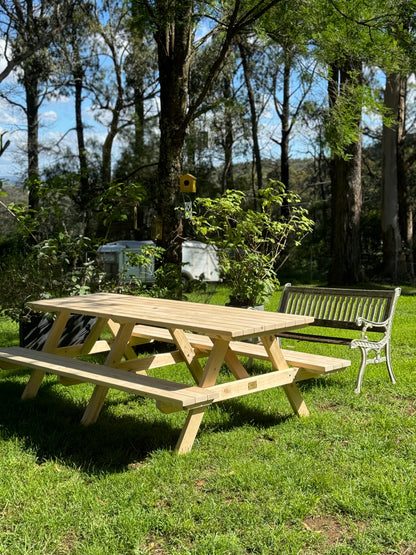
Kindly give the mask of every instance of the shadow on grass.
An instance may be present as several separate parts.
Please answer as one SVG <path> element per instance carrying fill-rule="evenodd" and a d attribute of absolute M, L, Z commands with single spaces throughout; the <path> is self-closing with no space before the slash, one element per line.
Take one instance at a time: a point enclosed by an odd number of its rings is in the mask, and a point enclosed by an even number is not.
<path fill-rule="evenodd" d="M 111 408 L 125 404 L 127 413 L 132 399 L 139 405 L 152 402 L 139 397 L 126 397 L 126 401 L 107 399 L 98 420 L 94 425 L 87 427 L 81 425 L 80 421 L 86 406 L 86 399 L 75 400 L 67 395 L 65 388 L 58 390 L 55 382 L 44 382 L 36 399 L 23 401 L 20 398 L 25 385 L 16 381 L 16 375 L 1 380 L 0 395 L 0 435 L 6 440 L 15 436 L 22 442 L 23 448 L 34 453 L 40 463 L 49 460 L 63 460 L 67 464 L 91 474 L 102 471 L 117 472 L 125 470 L 129 464 L 141 462 L 152 452 L 158 450 L 173 451 L 185 419 L 185 413 L 179 413 L 184 418 L 165 416 L 152 418 L 151 412 L 143 421 L 139 414 L 112 414 Z M 218 418 L 210 418 L 208 413 L 203 421 L 199 434 L 228 431 L 248 423 L 264 428 L 275 426 L 294 416 L 288 408 L 288 414 L 264 412 L 260 405 L 251 407 L 244 403 L 244 399 L 233 399 L 206 410 L 218 410 L 225 413 Z"/>
<path fill-rule="evenodd" d="M 331 389 L 335 387 L 345 387 L 345 384 L 342 383 L 338 376 L 334 375 L 330 376 L 312 378 L 296 383 L 301 391 L 313 391 L 317 389 L 323 390 L 324 389 Z"/>
<path fill-rule="evenodd" d="M 105 405 L 98 420 L 94 425 L 87 427 L 81 425 L 80 421 L 86 406 L 86 402 L 77 402 L 58 393 L 55 389 L 53 383 L 44 383 L 36 399 L 23 401 L 20 399 L 23 389 L 22 385 L 7 379 L 2 381 L 0 389 L 0 423 L 1 435 L 6 439 L 14 436 L 21 439 L 25 448 L 33 452 L 40 462 L 47 460 L 64 460 L 68 464 L 92 473 L 102 470 L 117 471 L 125 470 L 128 464 L 142 460 L 152 451 L 160 449 L 172 449 L 176 443 L 180 430 L 170 425 L 168 419 L 163 422 L 141 422 L 140 417 L 127 415 L 117 416 L 108 413 Z"/>
<path fill-rule="evenodd" d="M 218 405 L 213 405 L 213 410 L 220 410 L 224 415 L 224 419 L 214 423 L 204 422 L 202 430 L 210 433 L 214 430 L 229 431 L 235 428 L 239 428 L 247 424 L 251 424 L 260 428 L 267 428 L 277 426 L 294 417 L 295 416 L 290 407 L 289 403 L 281 407 L 285 414 L 279 413 L 279 408 L 277 403 L 273 412 L 263 410 L 260 404 L 255 406 L 249 406 L 243 397 L 222 402 Z"/>

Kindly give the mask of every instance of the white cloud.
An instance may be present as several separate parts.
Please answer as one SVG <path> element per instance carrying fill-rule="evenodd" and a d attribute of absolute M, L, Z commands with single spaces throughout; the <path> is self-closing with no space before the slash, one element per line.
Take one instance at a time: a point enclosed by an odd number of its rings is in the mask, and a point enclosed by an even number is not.
<path fill-rule="evenodd" d="M 40 120 L 43 122 L 56 122 L 58 119 L 57 113 L 55 111 L 51 110 L 50 111 L 44 112 L 40 114 Z"/>
<path fill-rule="evenodd" d="M 1 105 L 0 107 L 0 124 L 3 124 L 7 126 L 16 126 L 20 124 L 21 120 L 18 118 L 14 116 L 9 112 L 5 111 Z"/>

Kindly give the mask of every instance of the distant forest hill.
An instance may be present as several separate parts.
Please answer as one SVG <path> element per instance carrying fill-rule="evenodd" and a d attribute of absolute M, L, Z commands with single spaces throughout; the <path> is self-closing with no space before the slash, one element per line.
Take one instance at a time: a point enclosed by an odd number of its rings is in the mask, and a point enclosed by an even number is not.
<path fill-rule="evenodd" d="M 300 195 L 304 201 L 318 200 L 328 198 L 330 181 L 328 174 L 328 167 L 324 158 L 320 161 L 310 158 L 295 158 L 290 160 L 290 179 L 289 186 L 290 190 Z M 198 167 L 193 173 L 197 180 L 197 196 L 206 197 L 212 197 L 223 192 L 220 184 L 223 167 Z M 255 185 L 255 172 L 253 163 L 246 161 L 233 164 L 233 178 L 234 188 L 246 192 L 249 197 L 254 195 Z M 280 159 L 262 159 L 263 186 L 268 187 L 271 182 L 280 180 Z"/>

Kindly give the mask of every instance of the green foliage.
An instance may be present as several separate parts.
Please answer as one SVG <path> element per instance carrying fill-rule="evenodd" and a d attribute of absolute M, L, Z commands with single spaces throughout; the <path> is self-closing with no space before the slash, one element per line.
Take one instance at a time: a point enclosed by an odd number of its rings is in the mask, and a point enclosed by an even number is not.
<path fill-rule="evenodd" d="M 127 256 L 127 260 L 129 265 L 141 267 L 145 268 L 149 268 L 152 263 L 153 258 L 156 261 L 161 259 L 163 255 L 164 249 L 155 245 L 148 244 L 150 245 L 143 245 L 140 250 L 140 253 L 133 252 L 129 252 Z"/>
<path fill-rule="evenodd" d="M 362 110 L 382 116 L 387 126 L 390 122 L 382 103 L 377 97 L 379 86 L 362 81 L 361 67 L 378 67 L 387 74 L 395 72 L 411 72 L 405 45 L 407 34 L 403 30 L 403 13 L 404 7 L 401 2 L 373 0 L 366 2 L 359 0 L 342 0 L 335 2 L 328 0 L 318 0 L 310 3 L 309 14 L 310 23 L 314 28 L 311 40 L 315 57 L 327 67 L 339 69 L 341 74 L 340 83 L 336 75 L 334 80 L 332 93 L 337 99 L 325 113 L 325 136 L 328 146 L 335 155 L 345 159 L 349 158 L 348 147 L 360 139 L 361 131 L 360 123 Z M 334 79 L 329 70 L 328 80 Z"/>
<path fill-rule="evenodd" d="M 284 186 L 276 181 L 270 187 L 259 191 L 259 211 L 246 206 L 245 194 L 241 191 L 229 190 L 220 197 L 213 199 L 201 198 L 195 201 L 200 213 L 193 218 L 194 229 L 202 240 L 217 247 L 221 269 L 231 289 L 230 298 L 232 303 L 251 306 L 261 304 L 274 289 L 278 283 L 277 270 L 282 255 L 290 240 L 297 246 L 303 236 L 312 229 L 312 222 L 307 216 L 307 211 L 299 205 L 299 198 L 296 194 L 284 192 Z M 287 206 L 288 217 L 282 216 L 281 212 L 283 203 Z"/>
<path fill-rule="evenodd" d="M 163 297 L 181 296 L 182 282 L 180 267 L 166 265 L 156 270 L 156 282 L 150 289 L 138 279 L 121 274 L 115 278 L 107 277 L 96 262 L 96 248 L 101 241 L 92 239 L 76 231 L 83 230 L 78 211 L 71 201 L 78 184 L 76 176 L 66 175 L 46 181 L 31 180 L 31 189 L 40 201 L 38 210 L 29 209 L 26 203 L 9 203 L 8 212 L 13 215 L 17 225 L 15 235 L 1 246 L 3 253 L 0 266 L 3 278 L 0 282 L 0 313 L 18 321 L 27 316 L 26 303 L 31 300 L 49 297 L 59 297 L 94 292 L 98 290 Z M 136 204 L 145 194 L 140 184 L 134 183 L 125 186 L 121 183 L 112 183 L 97 200 L 97 207 L 107 228 L 115 221 L 122 221 L 126 217 L 126 207 Z M 140 254 L 130 253 L 127 261 L 130 266 L 148 268 L 153 261 L 159 262 L 163 254 L 163 248 L 145 244 Z"/>
<path fill-rule="evenodd" d="M 347 153 L 348 147 L 352 144 L 360 140 L 361 134 L 361 127 L 360 123 L 363 105 L 380 113 L 383 111 L 382 104 L 373 98 L 370 88 L 360 83 L 360 73 L 352 70 L 348 72 L 348 80 L 344 82 L 337 95 L 336 101 L 329 111 L 326 112 L 325 125 L 325 137 L 327 144 L 331 147 L 331 151 L 336 155 L 347 159 L 352 156 Z"/>
<path fill-rule="evenodd" d="M 388 126 L 393 126 L 393 120 L 392 115 L 388 112 L 383 103 L 377 96 L 379 91 L 373 90 L 366 84 L 361 83 L 361 73 L 355 70 L 351 70 L 347 72 L 348 77 L 342 84 L 337 94 L 336 100 L 331 109 L 325 112 L 324 122 L 325 136 L 326 142 L 334 155 L 347 159 L 351 157 L 348 153 L 348 147 L 360 140 L 362 132 L 360 123 L 363 109 L 366 113 L 373 114 L 377 114 L 383 118 L 383 123 Z"/>
<path fill-rule="evenodd" d="M 165 298 L 171 298 L 182 299 L 182 278 L 181 267 L 172 263 L 165 263 L 164 265 L 159 267 L 155 272 L 155 283 L 150 292 L 151 296 Z"/>
<path fill-rule="evenodd" d="M 97 211 L 100 215 L 104 224 L 108 229 L 113 222 L 126 221 L 128 217 L 126 212 L 126 208 L 135 206 L 144 199 L 146 194 L 144 188 L 141 184 L 136 182 L 126 184 L 117 182 L 113 182 L 106 186 L 106 187 L 101 195 L 97 199 Z"/>
<path fill-rule="evenodd" d="M 0 313 L 5 314 L 14 320 L 19 320 L 26 315 L 25 305 L 28 301 L 40 298 L 55 297 L 87 293 L 98 289 L 100 281 L 100 275 L 93 261 L 86 257 L 94 251 L 91 240 L 83 236 L 73 237 L 65 233 L 61 233 L 56 236 L 32 245 L 27 244 L 24 250 L 18 254 L 14 253 L 2 259 L 0 266 L 0 270 L 3 277 L 0 283 Z"/>
<path fill-rule="evenodd" d="M 0 266 L 4 279 L 0 283 L 0 311 L 16 320 L 20 319 L 25 312 L 24 306 L 27 301 L 37 298 L 82 294 L 102 289 L 142 292 L 143 288 L 140 283 L 125 284 L 122 276 L 115 282 L 107 280 L 96 263 L 96 249 L 100 241 L 100 238 L 93 239 L 84 235 L 84 223 L 77 202 L 80 184 L 78 174 L 67 173 L 44 181 L 32 178 L 27 185 L 38 200 L 37 210 L 30 209 L 25 202 L 8 204 L 8 212 L 12 214 L 17 225 L 16 237 L 13 242 L 17 247 L 7 256 L 2 258 Z M 96 200 L 96 208 L 104 224 L 108 229 L 113 221 L 122 221 L 127 218 L 126 210 L 144 197 L 143 187 L 138 182 L 125 185 L 121 183 L 112 183 Z M 140 266 L 147 266 L 151 257 L 160 258 L 160 249 L 149 246 L 130 263 Z"/>

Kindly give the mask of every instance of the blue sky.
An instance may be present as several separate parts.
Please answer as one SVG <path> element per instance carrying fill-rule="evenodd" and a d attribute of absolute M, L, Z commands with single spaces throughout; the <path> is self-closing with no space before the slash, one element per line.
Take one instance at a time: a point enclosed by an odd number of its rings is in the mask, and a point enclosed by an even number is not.
<path fill-rule="evenodd" d="M 39 139 L 41 144 L 46 149 L 40 153 L 40 163 L 41 169 L 57 156 L 57 148 L 69 147 L 76 153 L 76 136 L 74 130 L 68 131 L 74 124 L 74 108 L 73 99 L 61 96 L 47 100 L 41 105 Z M 11 145 L 0 159 L 0 180 L 10 180 L 21 184 L 26 174 L 27 160 L 25 152 L 26 138 L 26 122 L 23 110 L 12 106 L 5 100 L 0 99 L 0 132 L 6 132 L 3 138 L 11 140 Z M 279 150 L 272 138 L 280 138 L 280 123 L 276 117 L 274 108 L 271 101 L 263 113 L 259 128 L 262 142 L 262 158 L 279 158 Z M 291 143 L 291 156 L 300 158 L 311 156 L 310 143 L 313 132 L 305 127 L 298 127 Z M 95 119 L 91 104 L 85 101 L 84 110 L 85 137 L 97 139 L 98 145 L 102 143 L 107 131 L 105 126 L 98 123 Z M 0 84 L 0 89 L 11 97 L 18 99 L 22 94 L 22 90 L 16 82 L 16 76 L 12 74 Z M 315 87 L 315 95 L 322 100 L 326 96 L 325 83 L 318 83 Z M 116 159 L 120 144 L 115 142 L 113 159 Z"/>
<path fill-rule="evenodd" d="M 68 145 L 76 153 L 76 141 L 75 130 L 67 132 L 74 124 L 74 107 L 72 99 L 64 97 L 56 97 L 44 102 L 41 107 L 40 114 L 40 125 L 39 138 L 40 142 L 47 150 L 40 153 L 40 167 L 46 166 L 52 158 L 50 151 L 56 154 L 58 145 L 62 148 Z M 0 180 L 10 180 L 21 183 L 26 174 L 27 160 L 25 152 L 26 138 L 26 122 L 23 110 L 12 106 L 4 100 L 0 99 L 0 131 L 6 131 L 5 139 L 11 140 L 11 145 L 0 159 Z M 280 123 L 276 117 L 274 108 L 271 101 L 263 113 L 260 125 L 260 132 L 262 143 L 262 157 L 267 158 L 279 158 L 279 151 L 275 143 L 270 137 L 279 138 L 280 134 Z M 98 144 L 102 144 L 107 128 L 96 121 L 90 105 L 87 100 L 84 104 L 84 119 L 86 139 L 93 138 L 97 140 Z M 297 157 L 304 157 L 308 156 L 310 133 L 308 129 L 298 129 L 296 139 L 292 143 L 292 156 Z M 23 93 L 16 81 L 15 75 L 11 74 L 8 79 L 0 83 L 0 89 L 8 94 L 13 98 L 19 98 Z M 116 159 L 119 145 L 116 140 L 113 159 Z"/>
<path fill-rule="evenodd" d="M 26 122 L 23 110 L 13 107 L 4 100 L 0 99 L 0 131 L 5 133 L 4 140 L 9 139 L 11 144 L 0 159 L 0 179 L 11 179 L 19 181 L 25 175 L 27 164 L 25 151 L 26 137 Z M 74 107 L 72 99 L 61 97 L 46 101 L 42 106 L 40 112 L 40 126 L 39 139 L 46 149 L 53 149 L 59 143 L 61 147 L 68 146 L 74 148 L 76 144 L 75 131 L 68 131 L 74 124 Z M 93 114 L 89 106 L 85 102 L 84 115 L 86 130 L 86 138 L 93 137 L 98 139 L 105 134 L 105 128 L 95 121 Z M 47 164 L 51 158 L 45 150 L 40 157 L 42 167 Z M 10 82 L 4 85 L 9 86 Z"/>

